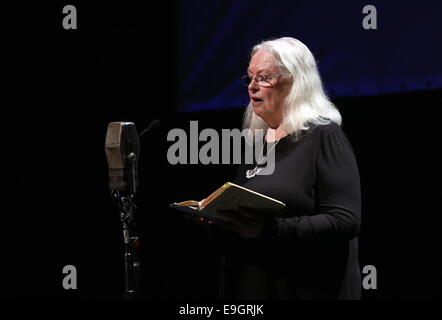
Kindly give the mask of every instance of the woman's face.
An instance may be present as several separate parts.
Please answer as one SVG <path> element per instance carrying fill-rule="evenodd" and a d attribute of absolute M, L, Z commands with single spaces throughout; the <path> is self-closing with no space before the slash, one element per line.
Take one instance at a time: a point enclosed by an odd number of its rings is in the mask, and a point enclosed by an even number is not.
<path fill-rule="evenodd" d="M 248 86 L 248 91 L 255 114 L 262 118 L 270 127 L 277 128 L 282 122 L 283 116 L 284 100 L 289 92 L 291 82 L 289 77 L 275 77 L 260 84 L 254 79 Z M 272 54 L 264 49 L 259 49 L 252 57 L 249 64 L 248 73 L 251 77 L 258 75 L 267 76 L 277 76 L 282 75 L 282 73 L 274 62 Z"/>

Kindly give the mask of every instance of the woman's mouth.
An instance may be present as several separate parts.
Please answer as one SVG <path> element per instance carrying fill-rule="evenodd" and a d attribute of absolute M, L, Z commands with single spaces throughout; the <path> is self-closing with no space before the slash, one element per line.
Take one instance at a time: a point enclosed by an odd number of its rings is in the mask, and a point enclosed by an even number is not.
<path fill-rule="evenodd" d="M 262 102 L 264 100 L 256 97 L 253 97 L 251 98 L 252 104 L 257 104 Z"/>

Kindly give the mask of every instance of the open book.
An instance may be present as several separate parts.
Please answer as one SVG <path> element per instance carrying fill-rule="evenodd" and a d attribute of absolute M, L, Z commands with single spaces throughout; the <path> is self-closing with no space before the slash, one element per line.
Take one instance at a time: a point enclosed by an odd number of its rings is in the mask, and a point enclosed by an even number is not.
<path fill-rule="evenodd" d="M 263 211 L 276 212 L 284 208 L 285 204 L 279 201 L 254 191 L 230 182 L 227 182 L 202 201 L 191 200 L 170 204 L 171 207 L 184 212 L 211 219 L 215 221 L 224 219 L 219 215 L 218 210 L 237 210 L 239 206 L 257 209 Z"/>

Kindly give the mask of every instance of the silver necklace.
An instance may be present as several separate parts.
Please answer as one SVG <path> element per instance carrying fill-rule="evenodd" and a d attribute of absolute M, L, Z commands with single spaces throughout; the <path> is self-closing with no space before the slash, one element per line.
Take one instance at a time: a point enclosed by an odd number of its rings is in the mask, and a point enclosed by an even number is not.
<path fill-rule="evenodd" d="M 246 171 L 246 176 L 249 180 L 250 179 L 257 175 L 262 169 L 263 168 L 259 168 L 259 166 L 267 157 L 268 156 L 264 157 L 263 155 L 264 145 L 265 145 L 264 143 L 259 158 L 259 159 L 256 166 L 253 169 L 249 170 Z M 267 155 L 273 150 L 281 139 L 279 139 L 267 153 Z"/>

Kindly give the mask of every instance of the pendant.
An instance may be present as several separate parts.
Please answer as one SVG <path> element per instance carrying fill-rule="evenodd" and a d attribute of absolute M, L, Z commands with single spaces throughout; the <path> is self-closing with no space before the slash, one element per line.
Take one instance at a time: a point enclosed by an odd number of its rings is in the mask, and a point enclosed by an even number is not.
<path fill-rule="evenodd" d="M 255 168 L 251 170 L 247 170 L 246 173 L 246 177 L 249 179 L 253 178 L 256 175 L 261 171 L 261 168 L 259 168 L 256 166 Z"/>

